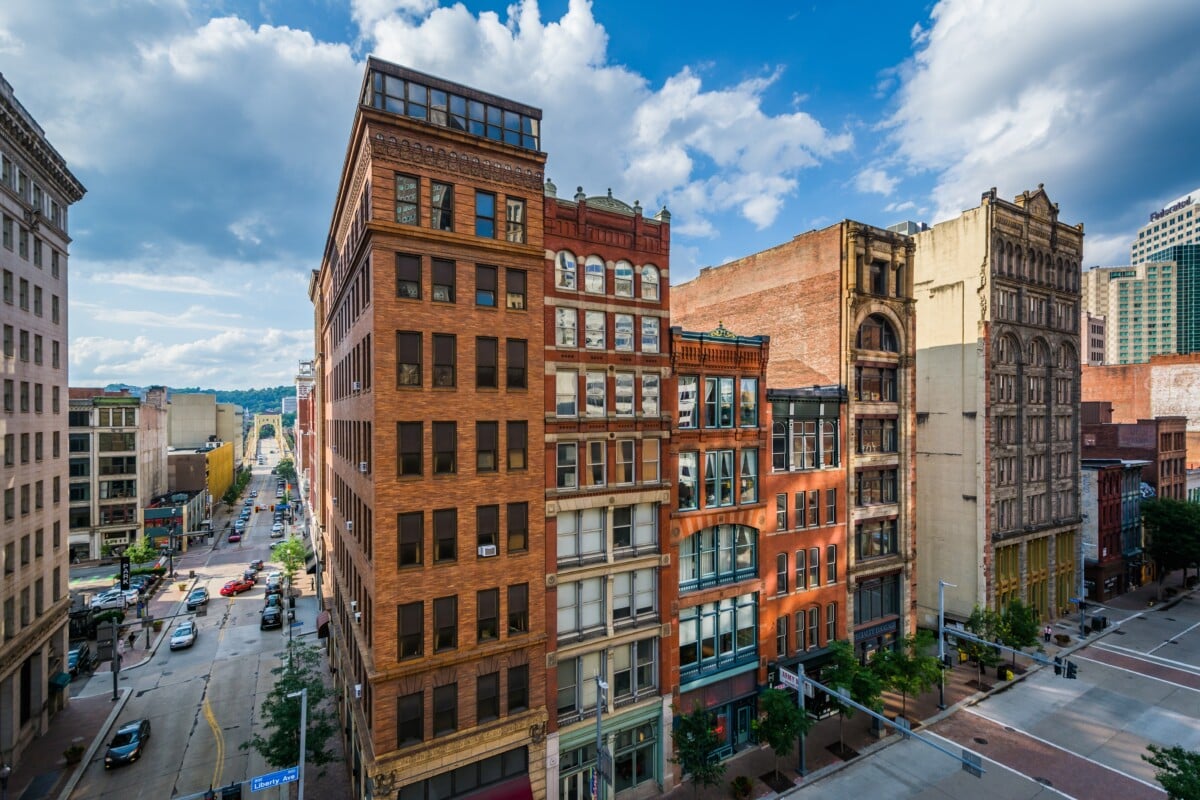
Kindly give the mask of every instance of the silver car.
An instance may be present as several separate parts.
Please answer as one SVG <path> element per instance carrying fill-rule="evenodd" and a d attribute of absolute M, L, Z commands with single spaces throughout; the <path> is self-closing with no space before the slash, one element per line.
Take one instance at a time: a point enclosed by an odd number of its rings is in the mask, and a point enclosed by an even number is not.
<path fill-rule="evenodd" d="M 194 621 L 188 620 L 179 624 L 172 634 L 170 641 L 170 649 L 172 650 L 190 647 L 194 644 L 197 637 L 197 628 Z"/>

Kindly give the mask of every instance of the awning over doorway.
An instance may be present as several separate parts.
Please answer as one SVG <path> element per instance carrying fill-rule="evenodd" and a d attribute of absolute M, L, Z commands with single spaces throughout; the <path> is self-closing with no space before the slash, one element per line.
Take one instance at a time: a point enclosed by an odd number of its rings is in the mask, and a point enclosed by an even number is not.
<path fill-rule="evenodd" d="M 58 672 L 50 677 L 49 682 L 51 688 L 60 691 L 66 689 L 70 684 L 72 679 L 69 673 L 65 672 Z"/>
<path fill-rule="evenodd" d="M 312 550 L 307 550 L 305 555 L 306 567 L 306 574 L 315 574 L 317 567 L 317 560 L 315 555 Z"/>
<path fill-rule="evenodd" d="M 328 638 L 329 634 L 329 626 L 331 619 L 331 614 L 328 610 L 323 610 L 318 613 L 316 623 L 318 638 Z"/>

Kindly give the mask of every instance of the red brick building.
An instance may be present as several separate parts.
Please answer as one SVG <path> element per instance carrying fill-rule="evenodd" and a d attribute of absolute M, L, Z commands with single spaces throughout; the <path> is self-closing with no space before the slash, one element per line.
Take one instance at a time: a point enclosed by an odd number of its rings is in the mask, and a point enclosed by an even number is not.
<path fill-rule="evenodd" d="M 1081 457 L 1092 459 L 1115 459 L 1142 460 L 1149 462 L 1142 472 L 1142 480 L 1154 488 L 1156 497 L 1185 500 L 1187 496 L 1186 452 L 1187 418 L 1180 416 L 1167 416 L 1150 419 L 1141 419 L 1131 423 L 1114 423 L 1112 404 L 1108 402 L 1093 401 L 1081 403 Z"/>
<path fill-rule="evenodd" d="M 1123 592 L 1125 583 L 1125 563 L 1122 554 L 1122 482 L 1124 467 L 1121 459 L 1096 459 L 1082 458 L 1081 463 L 1081 504 L 1087 516 L 1081 529 L 1085 562 L 1085 585 L 1090 585 L 1092 589 L 1088 598 L 1103 602 Z"/>
<path fill-rule="evenodd" d="M 638 797 L 672 785 L 670 639 L 674 587 L 668 526 L 671 474 L 664 468 L 674 402 L 664 391 L 668 373 L 670 215 L 665 209 L 647 219 L 637 203 L 631 206 L 609 195 L 589 198 L 580 189 L 572 200 L 558 199 L 554 185 L 547 181 L 544 202 L 544 302 L 533 306 L 544 313 L 545 521 L 546 697 L 549 710 L 545 768 L 547 798 L 587 797 L 596 760 L 597 674 L 608 682 L 602 715 L 605 746 L 613 755 L 613 793 Z"/>
<path fill-rule="evenodd" d="M 762 601 L 766 586 L 762 556 L 763 532 L 774 526 L 760 485 L 768 442 L 764 402 L 770 342 L 766 337 L 740 336 L 721 326 L 706 334 L 671 328 L 671 378 L 668 389 L 677 399 L 677 418 L 671 441 L 667 468 L 677 483 L 670 523 L 671 562 L 662 577 L 668 592 L 674 591 L 670 634 L 664 641 L 671 689 L 681 713 L 689 713 L 698 706 L 715 713 L 722 757 L 750 745 L 758 689 L 767 676 L 759 660 L 773 636 L 774 624 L 763 620 Z"/>

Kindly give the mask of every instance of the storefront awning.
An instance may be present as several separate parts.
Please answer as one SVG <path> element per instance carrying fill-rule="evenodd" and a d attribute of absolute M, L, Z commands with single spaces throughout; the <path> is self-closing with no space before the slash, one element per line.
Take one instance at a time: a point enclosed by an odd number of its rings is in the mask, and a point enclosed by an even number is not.
<path fill-rule="evenodd" d="M 306 567 L 306 574 L 315 574 L 317 567 L 317 562 L 315 554 L 311 550 L 307 550 L 305 555 Z"/>
<path fill-rule="evenodd" d="M 529 776 L 525 775 L 490 786 L 468 795 L 469 800 L 534 800 Z"/>
<path fill-rule="evenodd" d="M 64 690 L 71 684 L 71 677 L 69 673 L 63 672 L 59 672 L 53 675 L 52 675 L 49 681 L 51 688 L 57 690 Z"/>
<path fill-rule="evenodd" d="M 316 623 L 318 638 L 323 639 L 329 637 L 329 626 L 331 619 L 331 613 L 326 610 L 321 610 L 317 616 Z"/>

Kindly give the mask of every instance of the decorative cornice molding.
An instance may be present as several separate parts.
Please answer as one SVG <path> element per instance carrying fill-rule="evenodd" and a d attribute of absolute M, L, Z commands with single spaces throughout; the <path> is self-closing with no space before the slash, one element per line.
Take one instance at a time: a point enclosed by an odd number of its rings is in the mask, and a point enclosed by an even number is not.
<path fill-rule="evenodd" d="M 369 141 L 370 153 L 382 156 L 472 178 L 482 179 L 503 185 L 515 186 L 524 190 L 540 192 L 543 188 L 544 174 L 539 170 L 535 171 L 488 159 L 467 155 L 404 139 L 384 138 L 381 133 Z"/>

